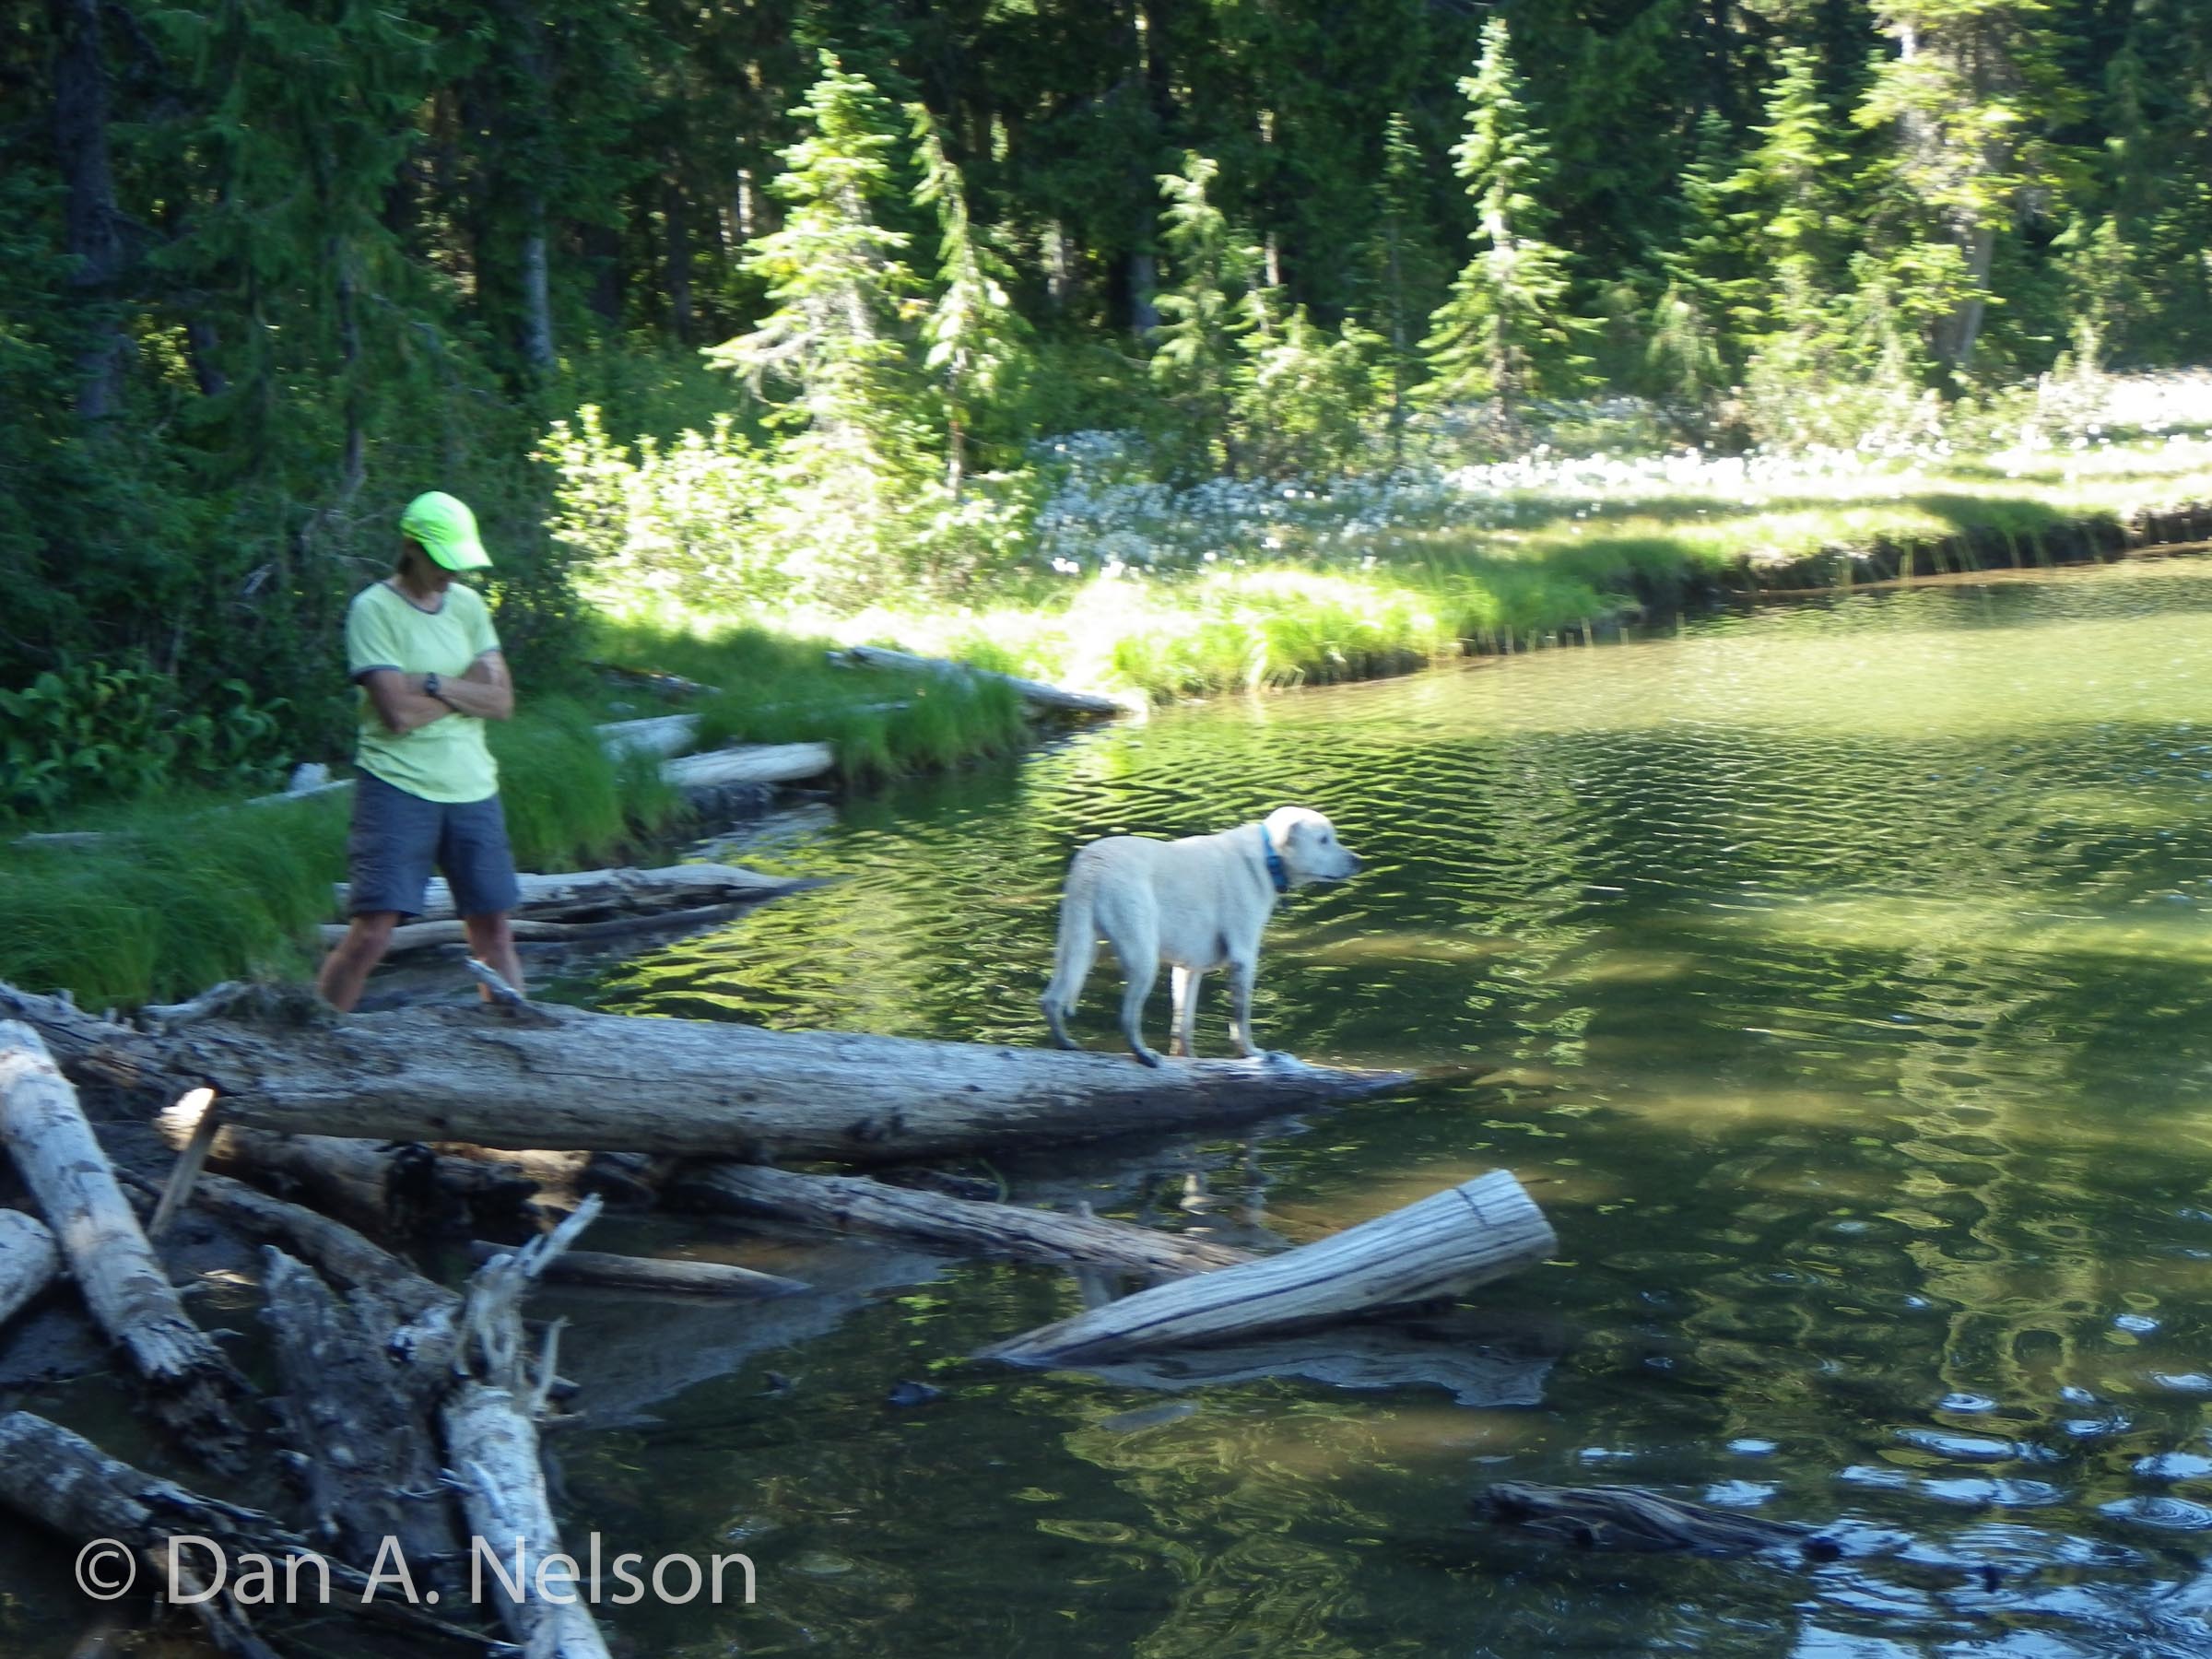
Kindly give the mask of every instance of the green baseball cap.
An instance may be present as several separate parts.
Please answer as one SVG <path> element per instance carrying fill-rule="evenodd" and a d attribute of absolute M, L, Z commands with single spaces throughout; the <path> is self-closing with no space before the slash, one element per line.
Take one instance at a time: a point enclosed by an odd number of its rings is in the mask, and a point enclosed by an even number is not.
<path fill-rule="evenodd" d="M 401 533 L 418 542 L 433 560 L 447 570 L 461 571 L 488 567 L 492 562 L 480 542 L 475 515 L 465 502 L 442 491 L 429 491 L 415 498 L 405 510 L 400 525 Z"/>

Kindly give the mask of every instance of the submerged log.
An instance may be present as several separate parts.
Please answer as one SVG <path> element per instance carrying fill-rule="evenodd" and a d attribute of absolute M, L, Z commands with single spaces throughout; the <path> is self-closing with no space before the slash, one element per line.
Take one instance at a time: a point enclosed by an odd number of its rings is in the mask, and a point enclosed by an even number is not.
<path fill-rule="evenodd" d="M 1406 1081 L 1408 1074 L 1333 1069 L 1282 1059 L 1196 1061 L 1152 1068 L 1110 1054 L 960 1044 L 826 1031 L 782 1032 L 732 1023 L 630 1018 L 533 1004 L 528 1022 L 490 1007 L 428 1007 L 322 1018 L 275 1032 L 213 1020 L 165 1040 L 107 1028 L 82 1062 L 93 1076 L 141 1081 L 148 1073 L 191 1078 L 217 1088 L 228 1122 L 265 1129 L 382 1139 L 452 1140 L 508 1148 L 580 1148 L 888 1163 L 993 1147 L 1205 1130 L 1378 1092 Z M 0 1006 L 36 1003 L 18 993 Z"/>
<path fill-rule="evenodd" d="M 1460 1293 L 1548 1258 L 1558 1244 L 1553 1230 L 1512 1174 L 1503 1171 L 1488 1173 L 1332 1236 L 1275 1256 L 1147 1289 L 984 1349 L 984 1356 L 1029 1365 L 1061 1364 L 1179 1346 L 1239 1342 L 1378 1311 L 1429 1302 Z"/>
<path fill-rule="evenodd" d="M 675 1197 L 724 1213 L 779 1220 L 835 1231 L 917 1240 L 965 1253 L 1059 1264 L 1081 1264 L 1161 1277 L 1201 1273 L 1253 1260 L 1250 1252 L 1110 1220 L 942 1196 L 861 1178 L 800 1174 L 764 1167 L 719 1162 L 686 1167 L 671 1185 Z"/>
<path fill-rule="evenodd" d="M 62 1265 L 53 1234 L 34 1218 L 18 1210 L 0 1210 L 0 1325 L 45 1291 L 58 1277 Z"/>
<path fill-rule="evenodd" d="M 551 1263 L 541 1276 L 549 1282 L 635 1291 L 759 1299 L 808 1293 L 811 1288 L 801 1281 L 724 1263 L 666 1259 L 571 1250 Z M 471 1256 L 480 1264 L 514 1253 L 517 1247 L 477 1240 L 469 1245 Z"/>
<path fill-rule="evenodd" d="M 648 932 L 675 932 L 709 926 L 735 917 L 750 907 L 751 900 L 613 917 L 590 923 L 568 923 L 515 919 L 510 923 L 512 937 L 520 944 L 580 946 L 595 944 Z M 465 924 L 457 919 L 402 924 L 393 929 L 386 954 L 393 957 L 444 946 L 471 945 Z M 347 936 L 347 926 L 325 924 L 320 930 L 324 944 L 334 946 Z"/>
<path fill-rule="evenodd" d="M 815 884 L 808 879 L 773 876 L 738 866 L 715 864 L 682 864 L 650 869 L 622 867 L 550 875 L 526 874 L 518 877 L 521 892 L 517 919 L 586 921 L 695 908 L 727 902 L 750 902 Z M 427 887 L 421 920 L 426 923 L 457 918 L 449 885 L 434 877 Z M 350 888 L 340 882 L 333 888 L 338 909 L 345 910 Z"/>
<path fill-rule="evenodd" d="M 959 662 L 918 655 L 883 647 L 855 646 L 842 652 L 842 659 L 863 666 L 997 681 L 1007 685 L 1030 704 L 1062 712 L 1108 716 L 1127 712 L 1125 705 L 1110 697 L 1077 691 Z"/>
<path fill-rule="evenodd" d="M 145 1386 L 154 1415 L 182 1436 L 194 1453 L 218 1469 L 237 1467 L 246 1435 L 230 1409 L 246 1387 L 213 1342 L 186 1314 L 78 1105 L 75 1090 L 56 1068 L 37 1031 L 19 1022 L 0 1020 L 0 1135 L 57 1239 L 69 1268 L 96 1323 Z"/>
<path fill-rule="evenodd" d="M 1477 1516 L 1551 1535 L 1581 1547 L 1726 1555 L 1783 1547 L 1799 1549 L 1811 1559 L 1833 1559 L 1841 1547 L 1812 1527 L 1673 1499 L 1631 1487 L 1569 1488 L 1508 1481 L 1488 1486 L 1471 1506 Z"/>

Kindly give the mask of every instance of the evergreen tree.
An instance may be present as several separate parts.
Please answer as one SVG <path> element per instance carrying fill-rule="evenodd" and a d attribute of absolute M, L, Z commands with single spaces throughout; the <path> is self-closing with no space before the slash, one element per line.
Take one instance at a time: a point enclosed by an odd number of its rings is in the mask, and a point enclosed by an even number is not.
<path fill-rule="evenodd" d="M 1896 145 L 1888 165 L 1889 209 L 1903 228 L 1903 258 L 1892 265 L 1903 303 L 1930 314 L 1927 341 L 1937 360 L 1957 374 L 1968 370 L 1983 324 L 1995 241 L 2013 220 L 2059 187 L 2056 152 L 2043 133 L 2071 118 L 2078 101 L 2057 69 L 2047 0 L 1881 0 L 1876 10 L 1881 30 L 1896 43 L 1895 55 L 1881 62 L 1855 117 L 1865 125 L 1891 130 Z"/>
<path fill-rule="evenodd" d="M 1373 190 L 1369 235 L 1363 248 L 1363 310 L 1380 338 L 1380 359 L 1387 376 L 1386 418 L 1392 464 L 1402 462 L 1405 429 L 1412 395 L 1426 369 L 1420 347 L 1428 320 L 1440 303 L 1446 284 L 1428 210 L 1425 163 L 1404 112 L 1393 112 L 1384 129 L 1382 166 Z"/>
<path fill-rule="evenodd" d="M 751 241 L 745 265 L 764 285 L 776 308 L 754 331 L 706 350 L 708 361 L 740 373 L 758 396 L 780 387 L 788 394 L 771 405 L 769 419 L 786 433 L 783 454 L 793 512 L 809 524 L 794 524 L 794 581 L 815 585 L 866 581 L 894 507 L 912 480 L 912 465 L 923 451 L 912 367 L 899 330 L 900 308 L 920 287 L 903 258 L 912 238 L 884 221 L 900 195 L 894 159 L 900 135 L 895 109 L 865 77 L 846 71 L 833 53 L 822 53 L 820 75 L 796 114 L 806 135 L 783 152 L 788 170 L 773 188 L 791 208 L 783 226 Z"/>
<path fill-rule="evenodd" d="M 1426 341 L 1433 376 L 1424 391 L 1438 401 L 1489 397 L 1507 414 L 1529 396 L 1566 394 L 1584 385 L 1586 361 L 1571 349 L 1579 323 L 1565 309 L 1569 284 L 1564 251 L 1540 238 L 1547 217 L 1537 196 L 1548 175 L 1548 152 L 1544 135 L 1529 116 L 1512 57 L 1507 22 L 1494 16 L 1485 27 L 1477 73 L 1459 83 L 1469 105 L 1469 129 L 1453 153 L 1455 169 L 1476 207 L 1475 253 L 1454 282 L 1450 298 L 1434 313 Z"/>
<path fill-rule="evenodd" d="M 1208 197 L 1219 167 L 1210 159 L 1194 152 L 1187 155 L 1182 172 L 1159 175 L 1159 182 L 1167 205 L 1161 216 L 1161 241 L 1168 257 L 1174 286 L 1158 296 L 1157 305 L 1164 320 L 1155 331 L 1150 377 L 1167 396 L 1176 418 L 1178 453 L 1182 465 L 1207 469 L 1235 465 L 1230 422 L 1230 386 L 1235 342 L 1252 326 L 1252 318 L 1236 305 L 1234 291 L 1248 278 L 1253 264 L 1251 251 L 1236 243 L 1225 217 Z"/>
<path fill-rule="evenodd" d="M 987 238 L 971 224 L 961 174 L 947 155 L 935 125 L 926 108 L 917 102 L 908 108 L 923 174 L 916 203 L 935 210 L 940 229 L 938 291 L 923 323 L 926 369 L 934 374 L 945 411 L 947 488 L 956 500 L 961 492 L 971 436 L 980 418 L 1015 388 L 1030 360 L 1031 334 L 1008 297 L 1013 272 Z"/>

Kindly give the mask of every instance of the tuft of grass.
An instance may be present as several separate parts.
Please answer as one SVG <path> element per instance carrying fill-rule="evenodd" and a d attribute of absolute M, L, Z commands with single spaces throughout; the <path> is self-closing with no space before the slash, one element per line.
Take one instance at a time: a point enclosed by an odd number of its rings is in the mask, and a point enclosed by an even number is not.
<path fill-rule="evenodd" d="M 660 776 L 657 761 L 647 756 L 611 757 L 595 734 L 593 714 L 580 703 L 544 699 L 489 728 L 489 741 L 500 768 L 501 798 L 518 869 L 546 871 L 595 865 L 617 859 L 625 848 L 670 826 L 683 812 L 681 798 Z"/>
<path fill-rule="evenodd" d="M 347 807 L 326 799 L 225 811 L 178 812 L 150 802 L 108 822 L 101 841 L 89 846 L 0 850 L 0 979 L 43 993 L 65 989 L 94 1008 L 180 999 L 229 978 L 293 976 L 310 969 L 321 947 L 313 929 L 333 915 L 332 883 L 344 877 Z"/>

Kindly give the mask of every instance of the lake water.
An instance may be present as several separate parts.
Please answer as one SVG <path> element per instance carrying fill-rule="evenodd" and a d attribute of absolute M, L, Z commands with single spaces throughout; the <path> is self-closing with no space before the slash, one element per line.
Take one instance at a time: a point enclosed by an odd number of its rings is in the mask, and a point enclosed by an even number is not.
<path fill-rule="evenodd" d="M 1098 834 L 1206 832 L 1295 801 L 1328 811 L 1369 873 L 1287 900 L 1268 935 L 1255 1014 L 1263 1041 L 1312 1059 L 1429 1070 L 1406 1092 L 1253 1135 L 1000 1164 L 1013 1194 L 1247 1242 L 1311 1240 L 1495 1167 L 1513 1171 L 1557 1227 L 1559 1256 L 1406 1332 L 1328 1333 L 1267 1352 L 1130 1374 L 1007 1371 L 964 1356 L 1082 1304 L 1074 1276 L 857 1244 L 760 1243 L 721 1223 L 618 1222 L 602 1246 L 720 1237 L 725 1256 L 815 1277 L 822 1298 L 718 1311 L 571 1298 L 563 1358 L 595 1420 L 559 1440 L 567 1530 L 646 1555 L 746 1551 L 759 1571 L 754 1606 L 612 1609 L 609 1628 L 649 1654 L 1498 1655 L 2198 1655 L 2212 1642 L 2212 564 L 2179 559 L 1986 585 L 1923 588 L 1691 623 L 1673 637 L 1517 657 L 1389 683 L 1206 705 L 1082 734 L 1028 759 L 771 822 L 736 855 L 834 881 L 567 989 L 619 1011 L 1030 1042 L 1070 850 Z M 1468 1499 L 1502 1479 L 1634 1486 L 1832 1529 L 1844 1559 L 1688 1559 L 1592 1552 L 1469 1519 Z M 1084 1001 L 1085 1041 L 1113 1048 L 1110 961 Z M 1225 996 L 1209 985 L 1200 1052 L 1226 1052 Z M 902 1381 L 943 1391 L 919 1405 L 891 1403 Z M 1165 976 L 1149 1027 L 1165 1041 Z"/>

